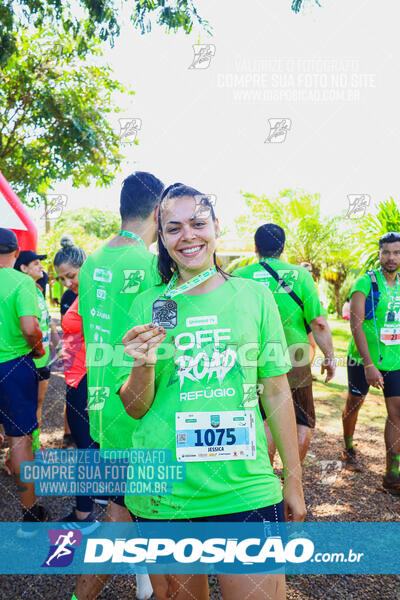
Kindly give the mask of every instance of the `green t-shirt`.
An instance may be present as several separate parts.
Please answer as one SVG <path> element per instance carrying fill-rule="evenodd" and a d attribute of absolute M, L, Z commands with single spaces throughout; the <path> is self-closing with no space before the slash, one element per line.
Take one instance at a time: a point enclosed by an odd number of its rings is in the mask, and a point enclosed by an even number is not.
<path fill-rule="evenodd" d="M 303 361 L 309 362 L 309 343 L 305 327 L 304 318 L 308 324 L 319 315 L 328 315 L 326 311 L 320 302 L 317 288 L 310 273 L 303 267 L 272 258 L 262 259 L 272 267 L 285 282 L 299 297 L 302 301 L 304 306 L 304 313 L 296 302 L 259 263 L 240 268 L 234 271 L 235 276 L 252 279 L 269 287 L 277 304 L 293 364 L 299 365 Z"/>
<path fill-rule="evenodd" d="M 371 359 L 374 365 L 381 370 L 385 370 L 390 371 L 400 369 L 400 345 L 393 342 L 391 332 L 400 332 L 400 287 L 396 296 L 391 300 L 383 281 L 382 276 L 378 270 L 375 270 L 380 296 L 375 312 L 376 318 L 376 331 L 373 319 L 365 319 L 363 323 L 363 330 L 365 334 Z M 351 291 L 350 298 L 355 291 L 362 292 L 367 298 L 371 288 L 371 280 L 368 274 L 365 274 L 356 280 Z M 362 359 L 358 351 L 353 337 L 352 336 L 348 349 L 348 355 L 359 363 L 363 363 Z M 379 344 L 380 348 L 380 352 L 383 359 L 379 365 L 379 352 L 377 334 L 380 340 Z M 392 313 L 391 317 L 395 319 L 387 321 L 388 312 Z M 392 295 L 394 294 L 394 288 L 390 288 Z"/>
<path fill-rule="evenodd" d="M 51 320 L 45 300 L 42 293 L 36 285 L 36 288 L 38 300 L 38 304 L 40 312 L 39 325 L 42 332 L 42 340 L 43 346 L 45 350 L 45 355 L 38 359 L 34 359 L 34 362 L 37 368 L 45 367 L 48 364 L 50 356 L 50 326 Z"/>
<path fill-rule="evenodd" d="M 175 425 L 176 413 L 200 413 L 212 413 L 217 420 L 212 427 L 218 427 L 219 418 L 223 422 L 229 411 L 239 411 L 239 415 L 249 413 L 255 424 L 255 445 L 256 455 L 255 459 L 205 460 L 186 462 L 186 480 L 172 483 L 172 494 L 160 496 L 127 495 L 124 502 L 132 512 L 142 517 L 156 519 L 177 519 L 233 513 L 272 505 L 282 500 L 281 486 L 270 465 L 262 417 L 259 410 L 256 390 L 258 378 L 282 375 L 290 369 L 286 343 L 276 305 L 269 290 L 250 281 L 238 278 L 230 278 L 218 288 L 204 295 L 181 294 L 175 297 L 178 313 L 178 323 L 174 329 L 167 329 L 166 339 L 157 351 L 158 360 L 155 369 L 155 397 L 151 408 L 139 421 L 132 440 L 136 448 L 157 449 L 170 449 L 173 460 L 177 460 L 176 440 L 187 441 L 176 435 Z M 140 295 L 132 306 L 129 327 L 152 322 L 152 304 L 165 289 L 165 285 L 159 285 Z M 117 391 L 129 375 L 132 367 L 121 367 L 116 375 Z"/>
<path fill-rule="evenodd" d="M 40 317 L 40 311 L 38 305 L 37 289 L 34 282 L 31 277 L 12 268 L 0 268 L 0 363 L 8 361 L 30 353 L 32 349 L 24 339 L 20 325 L 19 318 L 23 316 L 31 316 Z"/>
<path fill-rule="evenodd" d="M 123 355 L 122 337 L 129 328 L 128 313 L 133 301 L 139 293 L 160 282 L 157 267 L 157 258 L 144 247 L 135 245 L 114 248 L 104 245 L 87 258 L 79 272 L 79 313 L 82 317 L 86 350 L 88 385 L 88 407 L 91 437 L 103 448 L 112 448 L 123 449 L 131 446 L 132 427 L 136 423 L 126 412 L 119 397 L 115 392 L 114 372 Z"/>

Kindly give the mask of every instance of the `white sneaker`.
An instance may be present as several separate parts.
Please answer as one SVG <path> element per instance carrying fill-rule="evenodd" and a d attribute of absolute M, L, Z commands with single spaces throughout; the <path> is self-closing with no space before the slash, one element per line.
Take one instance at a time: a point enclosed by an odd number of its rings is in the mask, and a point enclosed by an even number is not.
<path fill-rule="evenodd" d="M 136 574 L 136 596 L 137 600 L 149 600 L 153 594 L 153 590 L 150 579 L 148 574 Z"/>

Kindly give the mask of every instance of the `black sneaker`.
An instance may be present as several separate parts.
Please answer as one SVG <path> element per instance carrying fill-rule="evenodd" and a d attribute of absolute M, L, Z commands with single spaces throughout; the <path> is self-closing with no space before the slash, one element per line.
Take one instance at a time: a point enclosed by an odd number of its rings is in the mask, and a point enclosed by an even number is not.
<path fill-rule="evenodd" d="M 23 509 L 23 518 L 21 523 L 17 531 L 17 536 L 24 539 L 28 539 L 34 537 L 38 532 L 40 528 L 38 526 L 39 523 L 49 521 L 49 513 L 45 507 L 41 505 L 36 504 L 29 509 Z"/>
<path fill-rule="evenodd" d="M 73 437 L 72 434 L 64 434 L 62 444 L 62 449 L 75 449 L 76 447 L 76 445 Z"/>
<path fill-rule="evenodd" d="M 104 497 L 94 497 L 93 500 L 96 504 L 101 505 L 108 505 L 108 499 L 105 495 Z"/>
<path fill-rule="evenodd" d="M 354 448 L 349 449 L 345 449 L 342 456 L 345 469 L 355 472 L 362 472 L 362 465 L 356 455 Z"/>
<path fill-rule="evenodd" d="M 391 494 L 395 496 L 400 496 L 400 476 L 396 476 L 390 473 L 385 475 L 383 478 L 383 483 L 382 483 L 384 490 Z"/>
<path fill-rule="evenodd" d="M 86 535 L 92 532 L 100 526 L 100 522 L 95 519 L 93 512 L 90 513 L 84 520 L 78 519 L 74 508 L 72 512 L 60 520 L 60 521 L 64 523 L 64 528 L 69 529 L 79 529 L 82 533 L 82 535 Z"/>

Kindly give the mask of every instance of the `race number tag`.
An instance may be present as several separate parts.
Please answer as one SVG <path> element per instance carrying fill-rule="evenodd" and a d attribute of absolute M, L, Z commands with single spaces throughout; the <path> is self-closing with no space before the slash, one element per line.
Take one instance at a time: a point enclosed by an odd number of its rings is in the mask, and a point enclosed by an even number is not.
<path fill-rule="evenodd" d="M 383 344 L 388 345 L 396 345 L 400 344 L 400 327 L 383 327 L 380 331 L 380 339 Z"/>
<path fill-rule="evenodd" d="M 176 453 L 178 461 L 190 462 L 232 460 L 256 459 L 255 413 L 251 410 L 245 411 L 197 412 L 182 412 L 176 413 Z"/>

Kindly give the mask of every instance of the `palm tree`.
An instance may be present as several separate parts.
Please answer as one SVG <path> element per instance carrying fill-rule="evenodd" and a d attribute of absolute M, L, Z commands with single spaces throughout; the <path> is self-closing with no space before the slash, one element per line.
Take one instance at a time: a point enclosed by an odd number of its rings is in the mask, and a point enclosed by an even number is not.
<path fill-rule="evenodd" d="M 378 213 L 375 215 L 367 215 L 360 220 L 359 228 L 357 233 L 360 243 L 359 248 L 353 252 L 354 258 L 358 260 L 363 272 L 376 267 L 378 258 L 378 243 L 380 238 L 386 233 L 391 231 L 400 232 L 400 211 L 399 206 L 391 196 L 390 199 L 382 202 L 378 206 Z"/>
<path fill-rule="evenodd" d="M 322 218 L 320 214 L 320 195 L 307 193 L 303 191 L 289 189 L 280 192 L 276 198 L 270 199 L 263 195 L 259 197 L 252 194 L 243 194 L 249 209 L 249 214 L 236 220 L 236 225 L 240 236 L 252 233 L 263 223 L 272 222 L 282 227 L 286 233 L 286 241 L 284 253 L 284 260 L 296 264 L 303 262 L 309 262 L 312 266 L 314 279 L 319 280 L 322 276 L 330 285 L 330 293 L 337 313 L 341 315 L 341 300 L 340 289 L 350 272 L 357 264 L 351 252 L 356 241 L 353 236 L 348 234 L 349 222 L 338 217 L 330 218 Z M 225 270 L 230 273 L 235 269 L 255 262 L 257 258 L 248 257 L 236 259 Z"/>
<path fill-rule="evenodd" d="M 250 231 L 254 232 L 263 223 L 272 222 L 282 227 L 286 233 L 286 243 L 284 253 L 285 260 L 292 263 L 311 262 L 314 276 L 319 281 L 323 269 L 327 263 L 326 258 L 331 252 L 332 248 L 338 246 L 338 227 L 339 219 L 335 218 L 323 219 L 320 214 L 320 194 L 308 194 L 304 191 L 287 189 L 279 192 L 278 197 L 270 199 L 263 195 L 259 197 L 248 193 L 242 194 L 251 213 L 236 220 L 236 226 L 241 237 Z"/>

